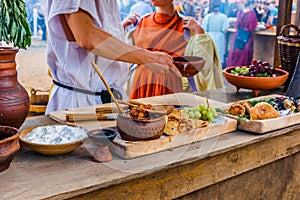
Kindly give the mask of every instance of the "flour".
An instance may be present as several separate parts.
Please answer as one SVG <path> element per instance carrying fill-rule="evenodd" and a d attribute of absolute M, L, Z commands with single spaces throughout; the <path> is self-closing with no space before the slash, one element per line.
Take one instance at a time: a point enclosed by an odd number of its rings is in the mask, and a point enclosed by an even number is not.
<path fill-rule="evenodd" d="M 64 125 L 54 125 L 52 126 L 44 126 L 38 127 L 32 130 L 25 138 L 26 141 L 39 144 L 63 144 L 72 142 L 80 140 L 86 137 L 88 132 L 84 129 L 79 127 L 75 127 Z"/>

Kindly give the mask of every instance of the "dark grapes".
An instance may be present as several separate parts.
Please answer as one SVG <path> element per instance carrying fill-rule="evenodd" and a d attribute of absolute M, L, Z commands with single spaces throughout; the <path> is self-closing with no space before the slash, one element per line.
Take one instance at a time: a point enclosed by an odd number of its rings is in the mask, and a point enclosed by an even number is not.
<path fill-rule="evenodd" d="M 239 76 L 260 77 L 274 77 L 277 75 L 273 72 L 275 71 L 273 67 L 267 62 L 264 62 L 260 60 L 253 59 L 252 64 L 249 66 L 237 67 L 233 70 L 231 70 L 231 74 Z"/>

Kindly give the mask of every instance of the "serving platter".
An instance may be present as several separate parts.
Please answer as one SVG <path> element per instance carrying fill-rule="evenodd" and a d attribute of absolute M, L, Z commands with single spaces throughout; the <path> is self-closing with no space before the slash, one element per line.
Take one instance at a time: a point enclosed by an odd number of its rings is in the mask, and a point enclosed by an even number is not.
<path fill-rule="evenodd" d="M 244 130 L 250 132 L 259 134 L 263 134 L 276 130 L 288 127 L 293 125 L 300 124 L 300 112 L 293 114 L 276 118 L 261 120 L 250 120 L 233 115 L 227 114 L 222 114 L 225 116 L 238 120 L 238 124 L 237 128 L 241 130 Z M 237 102 L 249 101 L 259 100 L 266 99 L 274 98 L 278 97 L 282 97 L 283 95 L 276 94 L 272 94 L 272 95 L 261 96 L 259 97 L 247 99 L 239 101 Z M 220 108 L 226 111 L 233 103 L 237 103 L 235 102 L 228 104 L 225 105 L 227 106 Z"/>
<path fill-rule="evenodd" d="M 172 136 L 162 135 L 159 139 L 144 141 L 128 141 L 122 140 L 119 134 L 117 136 L 113 141 L 113 144 L 111 145 L 112 151 L 122 158 L 129 159 L 150 154 L 166 150 L 172 150 L 173 148 L 194 143 L 210 138 L 222 135 L 236 130 L 237 126 L 237 120 L 233 119 L 224 116 L 220 116 L 215 119 L 215 122 L 206 127 L 202 128 L 198 128 L 187 132 L 180 132 L 177 134 Z"/>
<path fill-rule="evenodd" d="M 170 136 L 162 135 L 159 139 L 146 141 L 128 141 L 122 140 L 119 134 L 117 136 L 113 141 L 111 147 L 113 152 L 122 158 L 129 159 L 154 153 L 161 151 L 166 150 L 200 141 L 213 137 L 228 133 L 236 130 L 237 126 L 237 120 L 224 116 L 219 116 L 214 123 L 211 123 L 208 127 L 195 129 L 191 131 L 179 133 L 174 136 Z M 57 111 L 50 113 L 50 118 L 51 118 L 61 123 L 78 125 L 86 128 L 90 130 L 108 128 L 116 128 L 116 121 L 112 118 L 104 120 L 96 117 L 95 111 L 97 111 L 102 107 L 111 107 L 115 104 L 103 104 L 101 105 L 90 106 L 66 110 Z M 206 98 L 190 93 L 178 93 L 174 94 L 153 97 L 140 99 L 138 101 L 146 104 L 159 105 L 175 105 L 176 107 L 181 106 L 181 108 L 185 106 L 195 106 L 201 104 L 206 104 L 208 100 L 210 106 L 217 107 L 221 107 L 225 105 L 224 103 Z M 84 120 L 75 117 L 73 121 L 67 121 L 67 114 L 88 114 L 92 115 Z"/>

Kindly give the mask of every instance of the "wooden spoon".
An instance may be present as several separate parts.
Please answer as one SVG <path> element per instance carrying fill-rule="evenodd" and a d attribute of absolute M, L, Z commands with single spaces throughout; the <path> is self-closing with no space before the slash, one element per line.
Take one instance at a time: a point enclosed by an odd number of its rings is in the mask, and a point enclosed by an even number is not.
<path fill-rule="evenodd" d="M 96 64 L 93 62 L 91 62 L 92 65 L 94 69 L 97 73 L 107 89 L 113 100 L 117 107 L 119 111 L 119 113 L 123 114 L 124 112 L 123 108 L 122 108 L 117 100 L 114 96 L 114 95 L 106 81 L 103 75 Z"/>

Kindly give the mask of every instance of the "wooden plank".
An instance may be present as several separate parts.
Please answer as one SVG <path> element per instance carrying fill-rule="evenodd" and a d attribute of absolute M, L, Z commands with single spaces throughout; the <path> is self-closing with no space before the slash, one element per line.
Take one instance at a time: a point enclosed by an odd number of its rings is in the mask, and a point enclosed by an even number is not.
<path fill-rule="evenodd" d="M 132 180 L 127 180 L 126 182 L 115 185 L 86 194 L 74 199 L 105 199 L 110 200 L 114 199 L 131 200 L 140 199 L 138 200 L 149 199 L 174 199 L 212 185 L 219 186 L 215 184 L 233 177 L 239 178 L 244 173 L 273 162 L 274 159 L 278 160 L 300 151 L 299 145 L 300 143 L 300 131 L 298 130 L 292 133 L 287 133 L 281 137 L 275 137 L 267 139 L 262 142 L 257 142 L 251 145 L 244 146 L 218 155 L 213 156 L 207 155 L 207 158 L 202 160 L 195 160 L 189 163 L 183 163 L 179 166 L 175 165 L 169 166 L 165 169 L 156 173 L 152 173 L 142 177 L 138 177 Z M 261 191 L 265 188 L 260 187 L 261 185 L 257 184 L 258 180 L 253 185 L 249 185 L 245 179 L 242 194 L 247 197 L 248 190 L 258 189 L 251 194 L 256 198 L 262 197 L 257 191 Z M 232 192 L 233 199 L 241 199 L 235 194 L 236 187 L 226 189 Z M 194 146 L 188 151 L 199 151 L 199 144 Z M 220 198 L 223 192 L 219 191 L 216 196 Z M 282 179 L 280 184 L 287 184 Z M 294 196 L 292 192 L 288 195 Z M 280 195 L 282 191 L 277 191 Z M 271 179 L 268 183 L 272 182 Z"/>
<path fill-rule="evenodd" d="M 189 144 L 207 139 L 213 137 L 222 135 L 236 130 L 237 124 L 237 120 L 221 116 L 217 118 L 216 117 L 216 121 L 208 126 L 208 127 L 196 129 L 192 131 L 185 133 L 179 133 L 174 136 L 166 136 L 164 135 L 160 138 L 155 140 L 143 141 L 125 141 L 121 139 L 119 135 L 113 140 L 112 151 L 114 152 L 122 158 L 129 159 L 154 153 L 161 151 L 173 149 L 173 148 Z"/>

